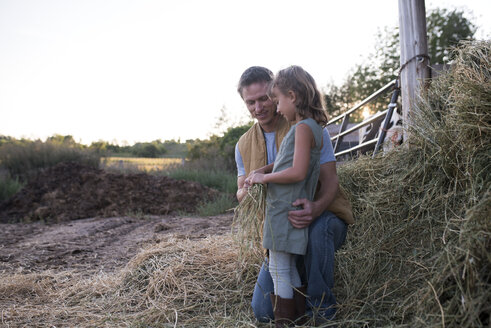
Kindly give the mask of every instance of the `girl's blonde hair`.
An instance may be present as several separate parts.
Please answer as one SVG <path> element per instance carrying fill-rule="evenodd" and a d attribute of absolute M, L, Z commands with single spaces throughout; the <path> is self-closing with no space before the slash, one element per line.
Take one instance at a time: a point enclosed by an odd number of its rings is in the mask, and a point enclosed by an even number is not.
<path fill-rule="evenodd" d="M 328 121 L 327 115 L 324 104 L 324 100 L 316 85 L 315 81 L 311 75 L 300 66 L 291 66 L 278 72 L 270 86 L 270 90 L 276 86 L 283 94 L 287 94 L 290 90 L 294 92 L 296 96 L 296 100 L 295 104 L 298 113 L 303 117 L 311 117 L 320 125 L 324 127 Z"/>

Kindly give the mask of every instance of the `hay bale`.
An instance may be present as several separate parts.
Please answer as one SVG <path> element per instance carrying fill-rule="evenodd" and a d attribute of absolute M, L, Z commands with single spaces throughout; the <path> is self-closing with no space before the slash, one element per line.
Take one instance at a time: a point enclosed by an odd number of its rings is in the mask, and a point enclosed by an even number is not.
<path fill-rule="evenodd" d="M 406 327 L 411 326 L 474 327 L 490 325 L 491 300 L 491 92 L 491 42 L 462 43 L 456 51 L 456 59 L 452 71 L 434 80 L 426 95 L 422 97 L 414 114 L 409 147 L 400 147 L 386 155 L 371 160 L 365 156 L 338 169 L 341 183 L 346 189 L 352 202 L 356 223 L 349 231 L 346 246 L 337 254 L 336 291 L 341 304 L 336 321 L 343 327 L 376 326 Z"/>

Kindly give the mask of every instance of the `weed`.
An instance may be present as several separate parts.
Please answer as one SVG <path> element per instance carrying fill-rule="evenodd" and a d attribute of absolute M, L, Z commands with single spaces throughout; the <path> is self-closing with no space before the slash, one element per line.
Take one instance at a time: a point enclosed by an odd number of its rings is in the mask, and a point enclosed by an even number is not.
<path fill-rule="evenodd" d="M 190 181 L 195 181 L 200 183 L 205 186 L 216 189 L 221 192 L 235 194 L 237 187 L 236 175 L 232 173 L 225 171 L 217 171 L 212 169 L 208 169 L 190 168 L 185 166 L 176 168 L 165 173 L 167 175 L 175 179 L 185 180 Z"/>
<path fill-rule="evenodd" d="M 235 198 L 229 194 L 222 194 L 213 200 L 208 202 L 204 202 L 199 205 L 197 209 L 198 216 L 211 216 L 215 215 L 222 214 L 233 209 L 236 205 L 237 207 L 237 202 Z"/>
<path fill-rule="evenodd" d="M 19 178 L 12 179 L 11 177 L 7 176 L 3 177 L 0 177 L 0 202 L 1 202 L 8 199 L 16 193 L 23 187 L 23 183 L 19 181 Z"/>
<path fill-rule="evenodd" d="M 35 141 L 21 140 L 23 141 L 14 140 L 1 145 L 0 150 L 0 162 L 3 168 L 7 170 L 12 177 L 19 177 L 23 180 L 27 179 L 32 172 L 38 169 L 50 167 L 62 162 L 76 162 L 94 167 L 99 166 L 99 156 L 90 150 L 78 148 L 70 145 L 61 144 L 50 141 L 43 142 L 39 140 Z"/>

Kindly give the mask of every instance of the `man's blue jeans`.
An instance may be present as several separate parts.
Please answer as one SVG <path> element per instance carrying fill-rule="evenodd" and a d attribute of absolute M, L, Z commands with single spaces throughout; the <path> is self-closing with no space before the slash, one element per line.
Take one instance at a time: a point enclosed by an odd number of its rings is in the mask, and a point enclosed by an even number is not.
<path fill-rule="evenodd" d="M 341 247 L 345 240 L 347 231 L 347 225 L 340 219 L 330 212 L 326 211 L 309 226 L 309 238 L 306 255 L 298 258 L 303 259 L 303 263 L 299 263 L 299 266 L 304 266 L 303 276 L 306 281 L 307 287 L 307 314 L 312 315 L 313 312 L 327 319 L 333 317 L 336 311 L 334 307 L 336 301 L 332 291 L 334 283 L 334 252 Z M 255 317 L 258 321 L 266 322 L 274 318 L 272 306 L 270 299 L 270 293 L 274 292 L 273 282 L 268 269 L 267 258 L 261 268 L 254 290 L 252 300 L 252 306 Z"/>

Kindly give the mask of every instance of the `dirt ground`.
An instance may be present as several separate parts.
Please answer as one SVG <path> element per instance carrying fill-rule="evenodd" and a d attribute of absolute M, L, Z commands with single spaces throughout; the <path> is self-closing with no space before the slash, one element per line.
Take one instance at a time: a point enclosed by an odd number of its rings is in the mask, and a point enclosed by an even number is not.
<path fill-rule="evenodd" d="M 181 235 L 186 238 L 201 238 L 207 235 L 230 232 L 233 213 L 210 217 L 198 217 L 192 214 L 199 203 L 214 196 L 217 192 L 193 182 L 180 181 L 165 177 L 159 177 L 142 174 L 118 174 L 81 166 L 77 164 L 62 164 L 44 171 L 28 183 L 21 191 L 8 201 L 0 204 L 0 273 L 26 273 L 50 270 L 55 272 L 68 270 L 89 275 L 102 271 L 108 273 L 121 268 L 144 247 L 159 242 L 170 235 Z"/>
<path fill-rule="evenodd" d="M 220 234 L 230 232 L 233 214 L 225 214 L 219 216 L 207 217 L 165 216 L 130 217 L 91 218 L 52 224 L 46 224 L 41 222 L 27 223 L 14 223 L 0 224 L 0 273 L 23 273 L 40 272 L 48 270 L 56 272 L 69 271 L 91 275 L 100 271 L 110 273 L 122 268 L 143 248 L 160 241 L 171 235 L 181 235 L 186 238 L 201 238 L 207 235 Z"/>
<path fill-rule="evenodd" d="M 198 205 L 217 196 L 218 192 L 194 182 L 173 179 L 166 176 L 149 175 L 144 173 L 132 174 L 111 173 L 104 170 L 81 165 L 76 163 L 62 163 L 55 166 L 41 171 L 29 179 L 28 183 L 20 191 L 7 201 L 0 203 L 0 222 L 6 223 L 42 220 L 50 223 L 67 221 L 99 216 L 103 217 L 124 216 L 129 214 L 142 213 L 156 215 L 169 215 L 181 213 L 194 213 Z"/>

